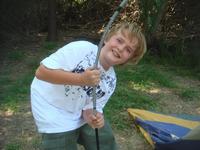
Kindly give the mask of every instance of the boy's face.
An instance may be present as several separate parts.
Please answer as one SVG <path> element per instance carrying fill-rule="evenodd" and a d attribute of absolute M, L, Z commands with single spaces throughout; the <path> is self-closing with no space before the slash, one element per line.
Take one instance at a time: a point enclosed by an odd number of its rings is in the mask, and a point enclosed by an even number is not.
<path fill-rule="evenodd" d="M 100 60 L 101 63 L 105 69 L 107 69 L 112 66 L 120 64 L 123 64 L 127 62 L 134 54 L 134 52 L 138 43 L 138 39 L 134 37 L 131 39 L 128 38 L 128 36 L 127 31 L 123 32 L 118 32 L 112 36 L 109 40 L 105 41 L 105 44 L 101 51 Z"/>

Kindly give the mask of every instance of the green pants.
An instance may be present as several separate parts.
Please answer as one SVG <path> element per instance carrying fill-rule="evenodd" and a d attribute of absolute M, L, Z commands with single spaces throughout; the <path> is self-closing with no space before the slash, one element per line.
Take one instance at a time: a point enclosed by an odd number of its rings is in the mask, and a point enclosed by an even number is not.
<path fill-rule="evenodd" d="M 85 150 L 96 150 L 96 143 L 95 130 L 90 127 L 90 126 L 86 124 L 78 129 L 71 131 L 61 133 L 57 133 L 47 134 L 46 133 L 42 134 L 42 149 L 45 150 L 77 150 L 77 143 L 78 143 L 84 146 Z M 105 123 L 104 127 L 98 130 L 99 136 L 99 140 L 100 150 L 117 150 L 117 148 L 115 140 L 113 135 L 112 130 L 108 122 L 105 122 Z"/>

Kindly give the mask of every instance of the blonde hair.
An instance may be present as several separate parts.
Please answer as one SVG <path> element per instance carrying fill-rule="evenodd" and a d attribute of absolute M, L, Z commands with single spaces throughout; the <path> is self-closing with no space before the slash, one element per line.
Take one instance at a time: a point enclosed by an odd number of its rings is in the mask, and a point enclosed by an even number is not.
<path fill-rule="evenodd" d="M 117 24 L 111 28 L 111 29 L 107 35 L 105 39 L 105 41 L 109 40 L 110 38 L 118 32 L 120 31 L 123 35 L 126 32 L 128 36 L 128 38 L 132 41 L 133 38 L 137 38 L 138 40 L 137 47 L 136 45 L 136 50 L 134 51 L 134 55 L 128 60 L 130 61 L 134 64 L 137 64 L 141 58 L 142 58 L 145 53 L 147 48 L 146 44 L 146 40 L 145 37 L 140 28 L 136 23 L 132 23 L 122 22 L 124 23 Z"/>

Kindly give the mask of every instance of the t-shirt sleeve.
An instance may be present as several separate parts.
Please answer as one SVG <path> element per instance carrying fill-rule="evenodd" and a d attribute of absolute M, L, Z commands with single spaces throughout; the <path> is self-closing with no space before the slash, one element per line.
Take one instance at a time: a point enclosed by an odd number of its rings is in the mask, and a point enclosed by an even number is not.
<path fill-rule="evenodd" d="M 85 56 L 88 52 L 90 49 L 91 51 L 91 46 L 93 46 L 91 43 L 82 41 L 75 41 L 77 42 L 72 42 L 63 47 L 59 49 L 54 53 L 52 54 L 48 57 L 41 61 L 41 65 L 42 64 L 48 68 L 53 69 L 61 69 L 67 71 L 72 71 L 76 66 Z"/>
<path fill-rule="evenodd" d="M 65 55 L 63 54 L 63 50 L 62 48 L 60 49 L 54 53 L 50 55 L 51 56 L 45 58 L 45 59 L 41 61 L 41 65 L 42 64 L 48 68 L 53 69 L 61 69 L 68 68 L 65 63 L 66 62 L 68 61 L 65 59 L 70 59 L 70 56 L 69 58 L 65 58 Z M 68 54 L 69 53 L 68 55 L 70 55 L 70 50 L 69 50 Z"/>

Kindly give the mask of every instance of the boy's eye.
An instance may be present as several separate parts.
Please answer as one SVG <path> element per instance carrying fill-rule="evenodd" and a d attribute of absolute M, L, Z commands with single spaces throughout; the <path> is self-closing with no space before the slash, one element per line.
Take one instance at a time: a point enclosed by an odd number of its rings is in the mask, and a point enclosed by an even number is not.
<path fill-rule="evenodd" d="M 132 48 L 128 47 L 126 48 L 128 49 L 126 49 L 129 54 L 133 53 L 134 50 Z"/>
<path fill-rule="evenodd" d="M 120 43 L 122 43 L 122 40 L 118 38 L 117 37 L 117 41 Z"/>
<path fill-rule="evenodd" d="M 128 48 L 126 49 L 129 54 L 131 53 L 131 50 Z"/>

